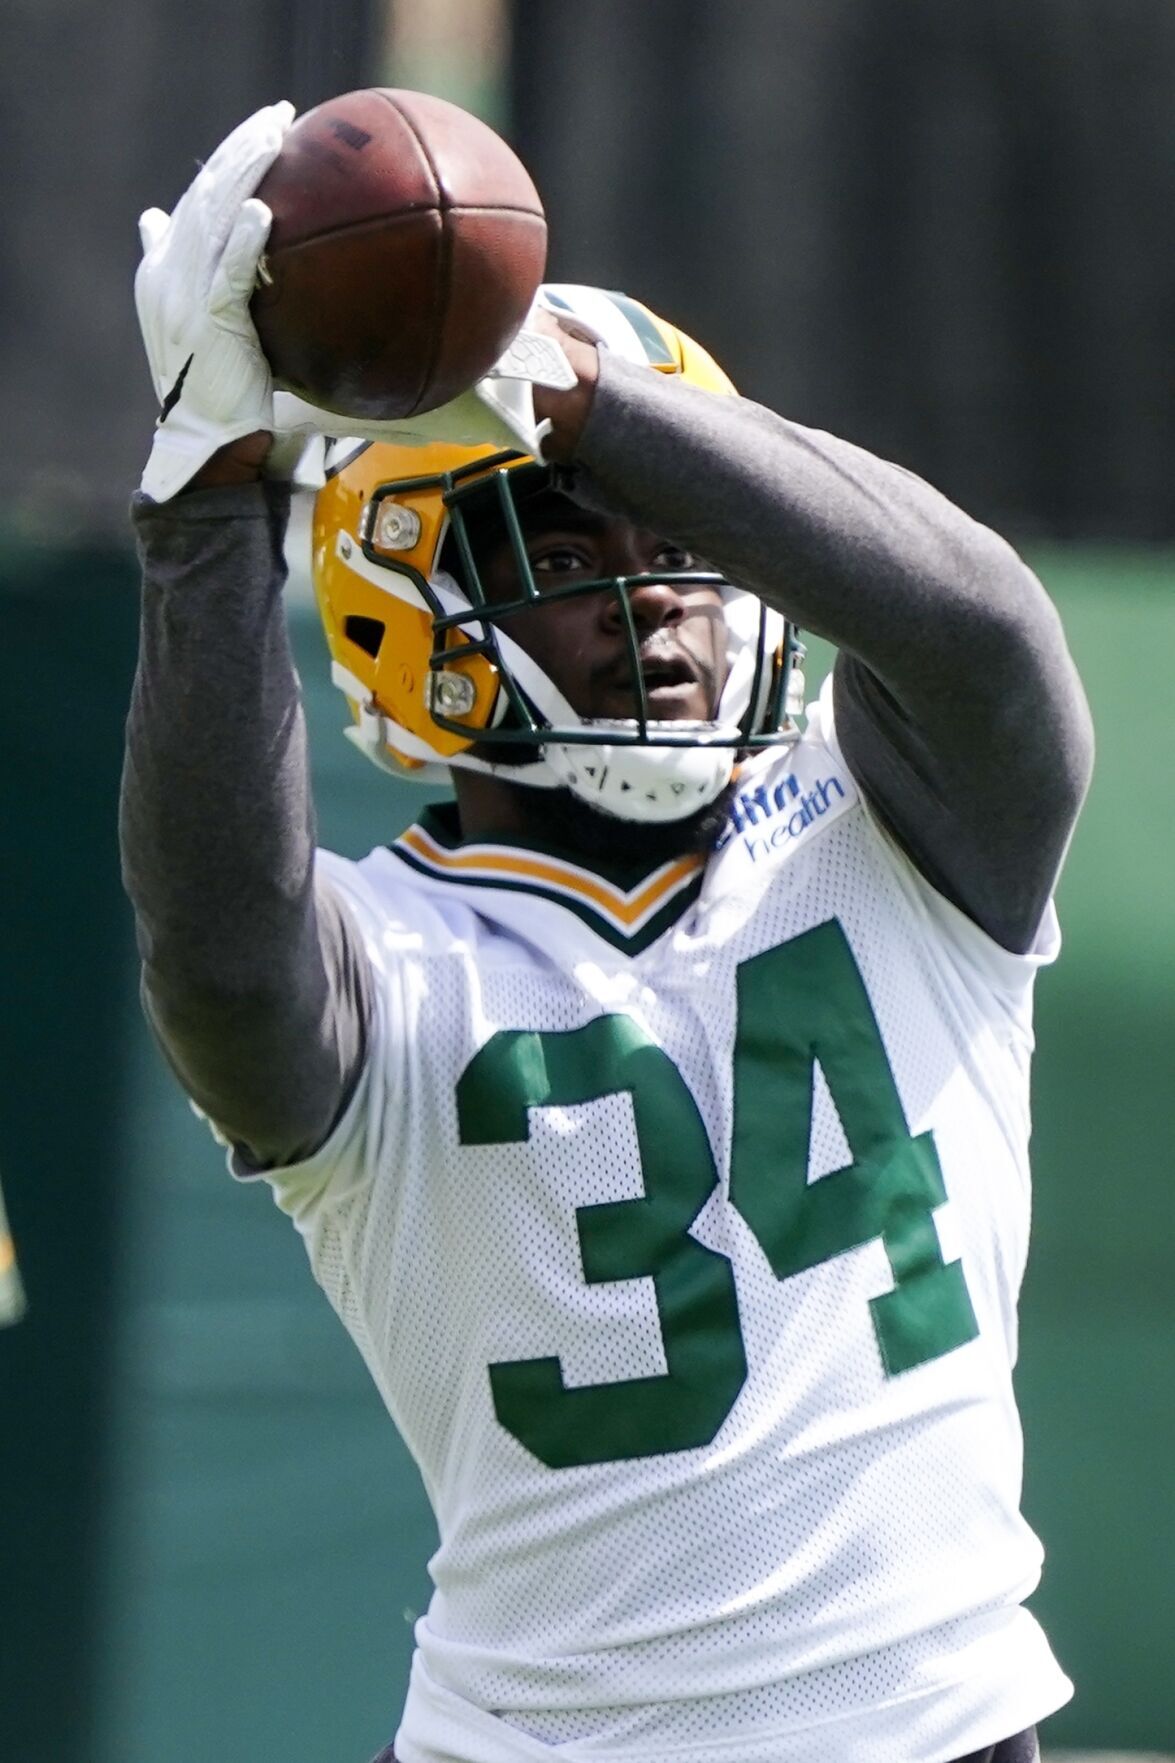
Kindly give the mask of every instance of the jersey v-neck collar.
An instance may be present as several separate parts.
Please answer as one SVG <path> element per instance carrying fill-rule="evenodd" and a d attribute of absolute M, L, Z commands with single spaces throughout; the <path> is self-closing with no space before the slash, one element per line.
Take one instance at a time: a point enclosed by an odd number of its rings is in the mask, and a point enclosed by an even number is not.
<path fill-rule="evenodd" d="M 535 839 L 489 837 L 473 841 L 462 840 L 455 803 L 433 804 L 390 847 L 396 856 L 420 873 L 463 886 L 536 895 L 570 911 L 613 946 L 635 955 L 648 947 L 683 914 L 699 895 L 706 858 L 694 853 L 653 866 L 586 863 L 581 856 Z"/>

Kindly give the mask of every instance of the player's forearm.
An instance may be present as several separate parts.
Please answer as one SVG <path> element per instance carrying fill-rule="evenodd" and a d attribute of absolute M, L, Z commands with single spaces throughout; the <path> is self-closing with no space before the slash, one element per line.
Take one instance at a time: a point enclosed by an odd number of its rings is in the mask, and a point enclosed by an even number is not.
<path fill-rule="evenodd" d="M 979 671 L 971 661 L 1003 652 L 1008 630 L 1022 640 L 1036 627 L 1051 639 L 1052 609 L 1010 547 L 917 477 L 836 437 L 792 423 L 749 401 L 706 394 L 669 376 L 649 373 L 603 354 L 599 381 L 574 457 L 587 470 L 592 498 L 696 550 L 804 628 L 861 657 L 887 684 L 920 693 L 930 688 L 924 659 L 931 648 L 963 683 Z"/>
<path fill-rule="evenodd" d="M 687 545 L 801 625 L 838 645 L 838 717 L 845 753 L 872 801 L 929 878 L 1008 947 L 1027 945 L 1049 893 L 1088 778 L 1091 746 L 1088 713 L 1054 610 L 1041 587 L 1009 545 L 913 475 L 834 437 L 793 424 L 744 400 L 716 397 L 606 359 L 575 457 L 589 471 L 591 497 Z"/>
<path fill-rule="evenodd" d="M 140 655 L 128 723 L 122 821 L 124 860 L 148 964 L 165 963 L 172 974 L 200 983 L 247 991 L 259 981 L 254 967 L 266 955 L 264 930 L 277 916 L 286 936 L 303 922 L 314 844 L 299 696 L 280 603 L 282 580 L 279 535 L 285 519 L 280 493 L 257 487 L 205 491 L 156 507 L 140 499 L 135 518 L 144 563 Z M 261 938 L 255 913 L 265 903 Z"/>
<path fill-rule="evenodd" d="M 259 1161 L 286 1160 L 325 1137 L 361 1055 L 362 977 L 337 907 L 316 911 L 313 882 L 314 829 L 300 698 L 280 602 L 285 499 L 279 490 L 258 485 L 194 493 L 160 507 L 140 503 L 136 517 L 144 564 L 141 651 L 128 724 L 121 821 L 124 875 L 135 908 L 148 1012 L 172 1063 L 194 1100 Z"/>

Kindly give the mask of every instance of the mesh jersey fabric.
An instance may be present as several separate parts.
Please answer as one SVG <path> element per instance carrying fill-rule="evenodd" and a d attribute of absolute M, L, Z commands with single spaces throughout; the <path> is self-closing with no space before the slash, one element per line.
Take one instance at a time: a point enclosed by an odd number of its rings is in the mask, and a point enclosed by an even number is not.
<path fill-rule="evenodd" d="M 1023 1600 L 1038 1581 L 1042 1549 L 1020 1515 L 1021 1437 L 1011 1379 L 1029 1219 L 1028 1088 L 1032 978 L 1059 945 L 1052 908 L 1030 953 L 1009 955 L 927 885 L 870 816 L 838 751 L 827 693 L 796 748 L 763 756 L 744 771 L 724 840 L 704 866 L 686 861 L 628 887 L 516 845 L 450 846 L 420 827 L 356 864 L 322 853 L 321 867 L 360 923 L 377 980 L 376 1014 L 364 1077 L 329 1143 L 306 1163 L 265 1173 L 419 1466 L 441 1536 L 396 1753 L 403 1763 L 552 1757 L 693 1763 L 942 1763 L 1034 1724 L 1072 1693 Z M 773 1115 L 774 1073 L 790 1060 L 789 1108 Z M 794 1223 L 770 1238 L 782 1193 Z M 795 1231 L 809 1244 L 805 1265 L 791 1266 Z M 823 1017 L 805 975 L 829 992 Z"/>

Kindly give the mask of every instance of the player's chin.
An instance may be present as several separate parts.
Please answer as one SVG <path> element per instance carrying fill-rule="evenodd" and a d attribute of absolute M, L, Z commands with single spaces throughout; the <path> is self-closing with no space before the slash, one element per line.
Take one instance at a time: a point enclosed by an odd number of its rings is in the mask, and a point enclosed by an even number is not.
<path fill-rule="evenodd" d="M 647 869 L 686 855 L 709 855 L 723 831 L 738 784 L 734 778 L 713 802 L 675 821 L 647 822 L 627 820 L 565 790 L 541 791 L 545 835 L 564 848 L 590 853 L 593 861 L 620 864 L 638 864 Z"/>

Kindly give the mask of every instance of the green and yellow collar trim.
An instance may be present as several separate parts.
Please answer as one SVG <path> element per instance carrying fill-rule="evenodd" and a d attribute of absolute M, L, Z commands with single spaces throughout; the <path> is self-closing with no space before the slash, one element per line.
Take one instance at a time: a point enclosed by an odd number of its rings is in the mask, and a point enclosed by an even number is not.
<path fill-rule="evenodd" d="M 530 841 L 490 839 L 468 844 L 461 840 L 452 808 L 446 805 L 427 809 L 419 821 L 398 838 L 392 848 L 395 855 L 421 873 L 460 884 L 538 895 L 570 910 L 607 942 L 632 954 L 650 946 L 698 898 L 706 859 L 698 854 L 676 858 L 650 871 L 589 869 L 572 857 Z"/>

